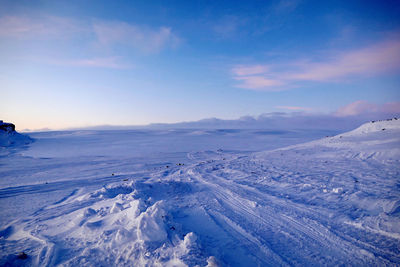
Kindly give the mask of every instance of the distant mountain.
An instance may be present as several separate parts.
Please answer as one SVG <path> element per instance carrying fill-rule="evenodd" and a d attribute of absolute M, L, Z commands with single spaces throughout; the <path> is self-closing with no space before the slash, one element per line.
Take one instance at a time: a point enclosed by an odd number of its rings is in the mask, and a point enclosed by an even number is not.
<path fill-rule="evenodd" d="M 380 120 L 392 117 L 385 114 L 371 114 L 352 116 L 341 117 L 330 114 L 313 114 L 298 112 L 289 113 L 277 112 L 265 113 L 258 116 L 245 116 L 237 119 L 227 120 L 229 119 L 210 118 L 194 121 L 174 123 L 153 123 L 148 125 L 134 126 L 108 125 L 103 125 L 88 127 L 72 128 L 67 130 L 123 130 L 146 129 L 207 129 L 255 129 L 278 130 L 321 130 L 348 131 L 358 127 L 362 124 L 374 120 Z"/>
<path fill-rule="evenodd" d="M 170 124 L 151 124 L 145 127 L 152 128 L 184 128 L 233 129 L 262 129 L 285 130 L 308 130 L 306 129 L 314 130 L 318 129 L 325 130 L 347 131 L 355 128 L 369 120 L 369 118 L 359 116 L 345 117 L 338 117 L 330 115 L 326 115 L 316 114 L 314 115 L 302 113 L 267 113 L 256 117 L 248 116 L 233 120 L 225 120 L 216 118 L 212 118 L 191 122 L 185 122 Z M 384 118 L 376 118 L 380 120 Z"/>

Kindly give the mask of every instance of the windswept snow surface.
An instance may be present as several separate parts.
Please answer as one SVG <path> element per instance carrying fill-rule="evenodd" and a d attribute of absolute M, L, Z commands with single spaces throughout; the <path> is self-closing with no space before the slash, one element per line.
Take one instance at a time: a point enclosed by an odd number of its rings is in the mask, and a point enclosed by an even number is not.
<path fill-rule="evenodd" d="M 308 135 L 304 133 L 228 130 L 131 131 L 99 132 L 95 131 L 38 133 L 32 135 L 36 140 L 28 150 L 14 150 L 1 159 L 0 203 L 2 207 L 0 225 L 0 265 L 53 266 L 211 266 L 362 265 L 399 266 L 400 260 L 400 120 L 391 120 L 365 124 L 354 131 L 313 141 L 316 136 L 324 136 L 321 132 Z M 17 258 L 21 251 L 28 255 L 27 259 Z M 294 145 L 300 141 L 312 142 Z"/>

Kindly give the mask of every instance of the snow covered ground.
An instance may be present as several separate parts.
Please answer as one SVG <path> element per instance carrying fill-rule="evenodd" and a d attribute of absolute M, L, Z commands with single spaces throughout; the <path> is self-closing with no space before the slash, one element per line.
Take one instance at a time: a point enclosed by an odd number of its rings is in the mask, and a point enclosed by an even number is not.
<path fill-rule="evenodd" d="M 400 119 L 368 123 L 351 132 L 328 137 L 326 132 L 231 130 L 184 130 L 82 131 L 35 133 L 29 135 L 37 140 L 28 147 L 2 148 L 0 155 L 0 265 L 53 266 L 207 266 L 352 265 L 400 265 Z"/>

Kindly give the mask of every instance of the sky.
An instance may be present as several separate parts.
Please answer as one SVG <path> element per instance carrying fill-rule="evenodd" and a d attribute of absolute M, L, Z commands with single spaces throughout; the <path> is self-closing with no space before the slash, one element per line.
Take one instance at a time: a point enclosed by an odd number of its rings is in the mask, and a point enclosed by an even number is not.
<path fill-rule="evenodd" d="M 152 123 L 171 123 L 211 118 L 232 119 L 269 113 L 324 114 L 335 117 L 354 117 L 369 114 L 371 119 L 380 114 L 400 114 L 400 1 L 311 1 L 289 0 L 263 1 L 64 1 L 0 1 L 0 119 L 15 123 L 18 129 L 60 129 L 101 125 L 140 125 Z"/>

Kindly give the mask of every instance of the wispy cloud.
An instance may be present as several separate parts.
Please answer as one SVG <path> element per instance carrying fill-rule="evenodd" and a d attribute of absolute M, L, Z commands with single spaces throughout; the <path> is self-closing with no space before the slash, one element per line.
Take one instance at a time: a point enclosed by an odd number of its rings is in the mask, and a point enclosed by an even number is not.
<path fill-rule="evenodd" d="M 138 48 L 143 51 L 150 52 L 158 52 L 166 47 L 174 47 L 180 42 L 179 38 L 173 33 L 171 28 L 167 27 L 152 28 L 139 26 L 122 22 L 103 22 L 95 22 L 93 25 L 94 32 L 99 42 L 106 45 L 118 44 L 122 44 Z"/>
<path fill-rule="evenodd" d="M 243 81 L 235 86 L 248 89 L 272 91 L 283 90 L 291 87 L 295 87 L 299 82 L 307 81 L 328 82 L 339 82 L 345 79 L 350 79 L 360 77 L 371 76 L 394 72 L 400 70 L 400 38 L 395 39 L 382 41 L 373 45 L 355 50 L 339 53 L 329 53 L 324 60 L 314 61 L 310 59 L 299 62 L 294 61 L 286 63 L 285 66 L 279 65 L 280 70 L 276 70 L 277 66 L 272 64 L 266 65 L 259 64 L 233 67 L 232 71 L 234 80 Z"/>
<path fill-rule="evenodd" d="M 237 87 L 248 89 L 257 90 L 262 90 L 268 87 L 268 91 L 278 91 L 282 90 L 281 86 L 285 85 L 284 81 L 279 80 L 275 79 L 271 79 L 267 77 L 261 76 L 235 76 L 234 79 L 241 82 Z"/>
<path fill-rule="evenodd" d="M 259 65 L 245 66 L 241 65 L 243 66 L 237 66 L 232 69 L 233 74 L 237 76 L 243 76 L 250 75 L 261 74 L 265 73 L 269 71 L 269 67 L 264 65 Z"/>
<path fill-rule="evenodd" d="M 0 18 L 0 38 L 21 38 L 25 39 L 36 38 L 53 38 L 57 37 L 68 38 L 74 34 L 78 34 L 83 32 L 88 31 L 88 25 L 82 25 L 83 22 L 68 18 L 52 16 L 44 16 L 39 18 L 35 17 L 21 16 L 4 16 Z"/>
<path fill-rule="evenodd" d="M 88 42 L 97 42 L 103 45 L 111 46 L 117 44 L 136 48 L 141 51 L 150 52 L 160 52 L 163 48 L 174 47 L 179 44 L 180 38 L 174 33 L 170 27 L 161 26 L 156 28 L 119 21 L 93 20 L 81 20 L 69 18 L 52 16 L 35 17 L 21 16 L 4 16 L 0 18 L 0 38 L 16 38 L 33 40 L 38 39 L 47 39 L 62 38 L 77 39 L 82 38 L 83 34 Z"/>
<path fill-rule="evenodd" d="M 314 109 L 306 107 L 292 106 L 276 106 L 275 108 L 287 110 L 294 111 L 311 111 Z"/>
<path fill-rule="evenodd" d="M 358 115 L 375 114 L 373 113 L 382 114 L 400 114 L 400 102 L 390 102 L 382 104 L 377 104 L 368 102 L 364 100 L 359 100 L 354 102 L 340 108 L 333 114 L 338 117 L 354 116 Z"/>
<path fill-rule="evenodd" d="M 54 65 L 66 66 L 85 67 L 105 68 L 118 69 L 124 69 L 131 68 L 132 66 L 128 64 L 122 63 L 120 62 L 120 58 L 118 57 L 106 57 L 102 58 L 86 58 L 82 59 L 64 60 L 50 60 L 46 61 L 46 63 Z"/>
<path fill-rule="evenodd" d="M 284 81 L 271 77 L 270 72 L 270 67 L 266 65 L 240 65 L 232 68 L 232 72 L 235 80 L 240 81 L 240 84 L 237 85 L 237 87 L 255 90 L 262 90 L 267 87 L 269 91 L 277 91 L 281 90 L 280 86 L 284 85 Z"/>
<path fill-rule="evenodd" d="M 240 27 L 245 25 L 245 20 L 242 18 L 238 16 L 231 15 L 227 15 L 214 22 L 212 29 L 216 35 L 220 38 L 224 39 L 225 38 L 234 37 L 237 33 L 239 31 Z"/>
<path fill-rule="evenodd" d="M 330 81 L 356 75 L 372 75 L 391 71 L 400 68 L 400 40 L 389 40 L 369 47 L 340 54 L 333 55 L 331 59 L 329 59 L 325 62 L 313 62 L 304 64 L 301 66 L 301 71 L 292 74 L 288 76 L 288 79 L 318 81 Z"/>
<path fill-rule="evenodd" d="M 299 5 L 300 1 L 296 0 L 280 0 L 276 6 L 274 7 L 275 11 L 279 13 L 286 12 L 290 12 L 294 11 L 297 7 Z"/>

